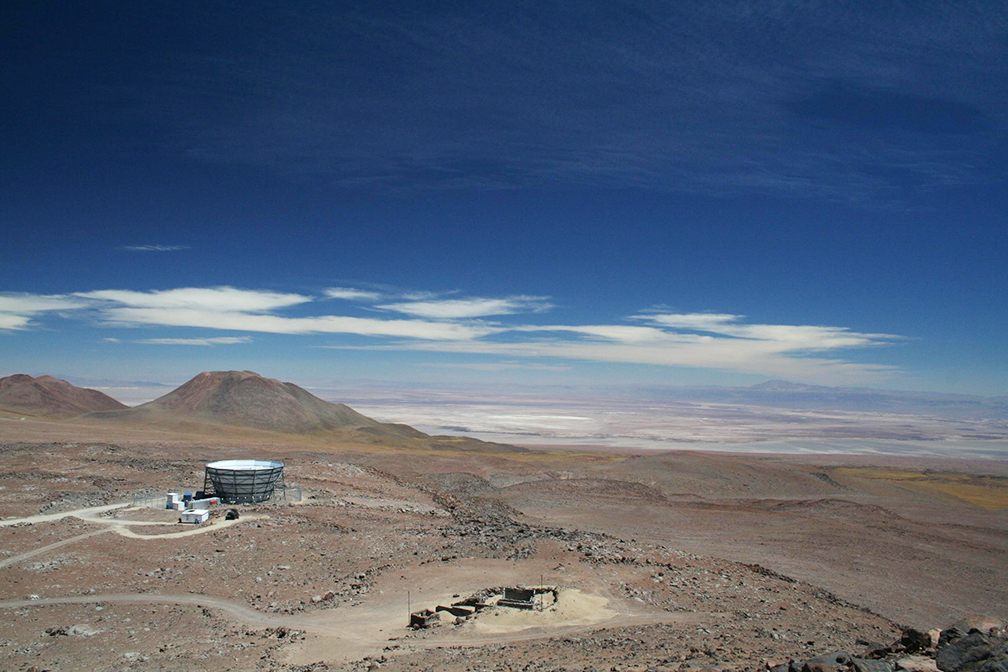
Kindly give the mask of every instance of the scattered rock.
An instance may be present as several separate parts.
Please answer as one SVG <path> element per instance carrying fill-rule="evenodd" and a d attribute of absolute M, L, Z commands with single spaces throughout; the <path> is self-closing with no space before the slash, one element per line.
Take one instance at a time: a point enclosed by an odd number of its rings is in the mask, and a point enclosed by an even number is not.
<path fill-rule="evenodd" d="M 919 655 L 914 655 L 902 658 L 896 661 L 896 670 L 905 670 L 908 672 L 938 672 L 938 669 L 933 658 Z"/>
<path fill-rule="evenodd" d="M 974 628 L 964 636 L 957 636 L 962 632 L 956 625 L 942 632 L 935 661 L 938 669 L 947 672 L 1008 672 L 1008 638 L 1003 635 L 993 636 Z"/>

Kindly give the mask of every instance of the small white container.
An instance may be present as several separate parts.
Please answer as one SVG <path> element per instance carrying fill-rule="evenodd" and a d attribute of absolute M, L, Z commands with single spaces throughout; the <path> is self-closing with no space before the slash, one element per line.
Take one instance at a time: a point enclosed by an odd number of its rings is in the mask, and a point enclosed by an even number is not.
<path fill-rule="evenodd" d="M 182 514 L 182 522 L 187 523 L 200 524 L 207 521 L 209 516 L 209 511 L 205 509 L 193 509 L 195 510 L 184 511 Z"/>

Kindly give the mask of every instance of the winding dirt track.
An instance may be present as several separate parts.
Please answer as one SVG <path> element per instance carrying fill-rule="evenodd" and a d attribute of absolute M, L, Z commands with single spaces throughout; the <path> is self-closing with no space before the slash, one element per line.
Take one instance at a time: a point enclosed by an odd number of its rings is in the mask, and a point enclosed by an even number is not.
<path fill-rule="evenodd" d="M 0 569 L 79 541 L 108 532 L 114 532 L 126 538 L 141 540 L 152 540 L 193 536 L 227 528 L 239 523 L 268 518 L 266 514 L 253 514 L 234 520 L 216 520 L 181 531 L 158 534 L 143 534 L 132 531 L 128 526 L 153 526 L 176 525 L 178 523 L 159 521 L 141 521 L 104 518 L 98 514 L 127 506 L 127 504 L 115 504 L 52 514 L 0 521 L 0 528 L 20 524 L 34 524 L 53 521 L 72 516 L 87 522 L 106 525 L 104 529 L 89 532 L 56 542 L 0 561 Z"/>
<path fill-rule="evenodd" d="M 109 528 L 89 532 L 44 546 L 6 559 L 0 562 L 0 569 L 48 552 L 69 544 L 91 537 L 106 533 L 113 530 Z"/>
<path fill-rule="evenodd" d="M 4 609 L 74 604 L 90 604 L 110 602 L 115 603 L 142 604 L 169 604 L 216 608 L 226 612 L 243 622 L 256 625 L 274 625 L 285 620 L 270 614 L 265 614 L 235 603 L 204 596 L 188 594 L 171 595 L 133 594 L 107 594 L 101 595 L 71 596 L 0 602 L 0 608 Z M 290 625 L 283 622 L 278 624 Z"/>
<path fill-rule="evenodd" d="M 97 518 L 98 515 L 112 510 L 129 506 L 129 503 L 116 503 L 114 504 L 80 509 L 50 514 L 40 514 L 21 518 L 0 520 L 0 527 L 5 527 L 22 524 L 32 524 L 44 522 L 51 522 L 67 517 L 73 516 L 89 522 L 108 522 L 107 519 Z"/>

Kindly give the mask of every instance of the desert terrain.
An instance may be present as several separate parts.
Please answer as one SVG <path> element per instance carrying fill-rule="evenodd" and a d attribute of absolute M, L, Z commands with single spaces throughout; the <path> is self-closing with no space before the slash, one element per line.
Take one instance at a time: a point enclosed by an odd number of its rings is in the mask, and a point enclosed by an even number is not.
<path fill-rule="evenodd" d="M 663 451 L 549 446 L 532 449 L 456 438 L 445 439 L 308 402 L 270 428 L 250 426 L 235 415 L 234 401 L 289 405 L 303 393 L 235 372 L 205 380 L 174 399 L 189 415 L 155 404 L 125 419 L 121 410 L 71 418 L 9 415 L 0 419 L 0 604 L 3 614 L 0 650 L 3 669 L 155 669 L 201 666 L 217 669 L 566 670 L 761 670 L 839 652 L 862 658 L 896 641 L 906 625 L 923 632 L 982 614 L 994 625 L 1008 616 L 1008 463 L 991 459 L 850 455 L 743 454 L 726 450 Z M 240 506 L 239 520 L 224 520 L 225 506 L 213 507 L 208 524 L 179 525 L 174 512 L 156 508 L 166 492 L 200 490 L 207 461 L 248 457 L 280 460 L 299 496 Z M 511 585 L 555 591 L 548 604 L 525 612 L 494 605 L 463 619 L 443 611 L 438 626 L 410 629 L 410 612 L 496 595 Z M 896 647 L 868 662 L 888 668 L 935 664 L 932 658 Z"/>

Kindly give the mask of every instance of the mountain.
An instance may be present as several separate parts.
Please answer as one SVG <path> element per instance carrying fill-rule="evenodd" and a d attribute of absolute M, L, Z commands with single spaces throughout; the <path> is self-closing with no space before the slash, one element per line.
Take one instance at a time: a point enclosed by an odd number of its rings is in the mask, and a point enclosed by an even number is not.
<path fill-rule="evenodd" d="M 772 380 L 762 383 L 750 386 L 748 390 L 754 392 L 820 392 L 827 391 L 830 389 L 823 386 L 794 383 L 782 380 Z"/>
<path fill-rule="evenodd" d="M 122 410 L 128 407 L 98 390 L 77 387 L 66 381 L 46 375 L 35 378 L 25 374 L 16 374 L 0 379 L 0 411 L 16 415 L 34 416 L 58 418 L 66 418 L 93 412 Z"/>
<path fill-rule="evenodd" d="M 868 388 L 840 387 L 795 383 L 779 380 L 772 380 L 747 387 L 691 387 L 672 388 L 642 387 L 638 389 L 642 397 L 658 400 L 704 403 L 738 404 L 809 411 L 869 412 L 934 416 L 949 419 L 983 419 L 1001 421 L 1008 420 L 1008 397 L 988 397 L 948 393 L 903 391 Z"/>
<path fill-rule="evenodd" d="M 322 400 L 296 385 L 264 377 L 250 371 L 219 371 L 202 373 L 160 398 L 125 411 L 91 414 L 95 418 L 145 422 L 149 424 L 187 423 L 242 427 L 291 434 L 307 434 L 350 429 L 374 435 L 403 437 L 407 436 L 426 437 L 421 433 L 408 427 L 386 425 L 358 413 L 344 404 L 335 404 Z"/>

